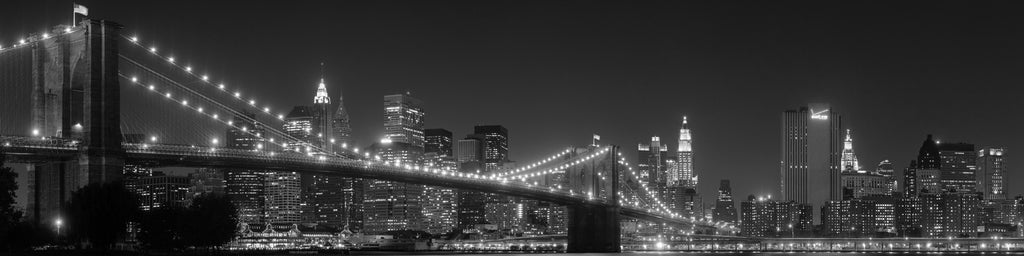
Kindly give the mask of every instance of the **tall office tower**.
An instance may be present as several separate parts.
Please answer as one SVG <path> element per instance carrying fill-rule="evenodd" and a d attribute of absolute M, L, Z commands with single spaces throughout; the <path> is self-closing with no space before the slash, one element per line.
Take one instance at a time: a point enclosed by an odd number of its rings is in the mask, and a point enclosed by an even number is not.
<path fill-rule="evenodd" d="M 985 148 L 978 151 L 977 163 L 978 167 L 976 173 L 977 189 L 984 194 L 984 199 L 989 200 L 1002 200 L 1007 199 L 1006 194 L 1006 184 L 1004 181 L 1004 173 L 1005 165 L 1004 160 L 1005 148 Z"/>
<path fill-rule="evenodd" d="M 312 179 L 311 189 L 303 191 L 304 205 L 306 206 L 303 210 L 303 223 L 315 223 L 319 225 L 336 228 L 343 228 L 348 224 L 347 217 L 348 196 L 345 189 L 347 184 L 351 179 L 338 176 L 320 175 L 303 175 L 303 178 Z M 308 178 L 305 176 L 313 176 Z"/>
<path fill-rule="evenodd" d="M 423 212 L 423 202 L 424 186 L 422 185 L 390 181 L 367 179 L 365 183 L 364 206 L 364 231 L 368 234 L 380 234 L 387 231 L 406 230 L 423 230 L 424 217 Z M 409 165 L 416 166 L 422 164 L 423 147 L 404 142 L 396 142 L 386 139 L 372 145 L 369 150 L 380 156 L 382 161 L 386 161 L 401 166 Z"/>
<path fill-rule="evenodd" d="M 426 129 L 424 131 L 425 137 L 424 154 L 433 153 L 437 153 L 438 157 L 449 157 L 453 156 L 453 136 L 452 132 L 445 129 Z"/>
<path fill-rule="evenodd" d="M 465 190 L 458 190 L 458 227 L 462 229 L 474 228 L 476 224 L 485 224 L 485 218 L 487 198 L 485 193 L 477 191 Z M 485 144 L 484 139 L 478 135 L 470 135 L 465 138 L 458 141 L 455 150 L 456 160 L 458 163 L 459 172 L 466 173 L 477 173 L 482 174 L 486 169 L 484 162 L 484 158 L 485 154 L 484 150 Z"/>
<path fill-rule="evenodd" d="M 918 178 L 924 173 L 924 177 L 932 177 L 932 174 L 939 171 L 941 160 L 938 147 L 938 143 L 934 140 L 932 135 L 928 134 L 925 140 L 922 142 L 917 159 L 911 162 L 904 172 L 904 193 L 908 195 L 917 195 L 921 193 L 923 188 L 921 182 Z M 932 187 L 928 193 L 937 193 Z"/>
<path fill-rule="evenodd" d="M 225 192 L 229 200 L 234 203 L 238 210 L 239 222 L 258 225 L 265 222 L 265 199 L 266 195 L 265 184 L 266 173 L 259 170 L 235 169 L 225 169 Z M 261 138 L 255 135 L 263 133 L 263 126 L 255 121 L 255 113 L 243 113 L 244 116 L 236 117 L 233 122 L 237 125 L 228 129 L 226 137 L 226 147 L 230 149 L 247 150 L 256 150 L 262 142 Z"/>
<path fill-rule="evenodd" d="M 939 168 L 941 172 L 942 188 L 944 192 L 975 193 L 977 182 L 975 177 L 977 169 L 976 160 L 977 160 L 974 144 L 960 143 L 940 143 L 938 147 L 940 159 L 941 160 Z"/>
<path fill-rule="evenodd" d="M 277 225 L 284 225 L 299 224 L 302 220 L 300 175 L 295 172 L 267 172 L 265 183 L 266 197 L 266 217 L 268 222 Z"/>
<path fill-rule="evenodd" d="M 642 182 L 644 182 L 657 193 L 659 198 L 663 194 L 667 184 L 668 154 L 668 149 L 667 145 L 662 145 L 658 136 L 653 136 L 650 144 L 638 144 L 638 167 Z"/>
<path fill-rule="evenodd" d="M 342 185 L 342 193 L 345 199 L 345 214 L 344 219 L 346 228 L 351 231 L 360 231 L 364 229 L 365 217 L 365 209 L 364 205 L 365 201 L 365 192 L 367 179 L 353 178 L 346 178 L 344 183 Z"/>
<path fill-rule="evenodd" d="M 841 115 L 835 112 L 826 104 L 811 104 L 796 110 L 787 110 L 782 114 L 781 139 L 781 155 L 780 159 L 782 200 L 808 204 L 815 208 L 820 208 L 826 201 L 842 199 L 841 172 L 842 131 Z M 814 220 L 822 219 L 815 216 Z"/>
<path fill-rule="evenodd" d="M 350 123 L 350 118 L 344 105 L 344 101 L 343 94 L 339 94 L 337 101 L 337 109 L 334 114 L 333 119 L 332 128 L 334 129 L 333 136 L 336 141 L 335 144 L 349 146 L 353 143 L 352 136 L 352 129 Z"/>
<path fill-rule="evenodd" d="M 481 136 L 484 140 L 484 160 L 488 168 L 493 168 L 509 160 L 509 141 L 508 130 L 504 127 L 500 125 L 483 125 L 483 126 L 474 126 L 474 134 Z"/>
<path fill-rule="evenodd" d="M 319 204 L 325 206 L 318 209 L 318 215 L 327 220 L 321 221 L 327 225 L 339 227 L 346 227 L 350 230 L 361 230 L 363 221 L 364 179 L 344 177 L 320 177 L 324 181 L 315 183 L 324 186 L 317 188 L 317 194 L 326 195 L 326 198 L 322 199 Z M 345 107 L 343 94 L 339 94 L 336 103 L 338 108 L 334 113 L 332 122 L 333 136 L 334 140 L 331 144 L 331 151 L 342 153 L 349 151 L 339 151 L 338 147 L 346 148 L 353 147 L 352 130 L 350 123 L 350 118 Z M 339 217 L 342 222 L 341 226 L 336 225 Z M 333 212 L 339 208 L 340 203 L 341 213 Z M 339 203 L 337 193 L 341 194 Z"/>
<path fill-rule="evenodd" d="M 458 208 L 458 195 L 456 189 L 434 186 L 425 186 L 423 213 L 426 221 L 425 226 L 426 231 L 433 234 L 440 234 L 447 233 L 455 229 L 457 225 Z M 426 129 L 424 132 L 425 136 L 424 155 L 424 164 L 433 168 L 451 171 L 457 170 L 457 164 L 453 156 L 452 147 L 452 133 L 444 129 Z"/>
<path fill-rule="evenodd" d="M 919 154 L 917 159 L 918 169 L 939 169 L 941 165 L 941 159 L 937 141 L 934 140 L 932 135 L 928 134 L 926 138 L 922 143 L 922 145 L 919 150 Z"/>
<path fill-rule="evenodd" d="M 698 177 L 694 171 L 693 164 L 692 133 L 688 127 L 688 121 L 686 116 L 683 116 L 682 124 L 680 129 L 679 142 L 677 150 L 676 161 L 678 168 L 671 168 L 679 171 L 677 172 L 671 172 L 668 174 L 667 183 L 670 186 L 679 184 L 683 186 L 696 189 L 698 184 L 697 179 Z"/>
<path fill-rule="evenodd" d="M 474 134 L 475 135 L 469 135 L 465 138 L 458 141 L 454 151 L 456 159 L 459 163 L 472 162 L 478 162 L 482 164 L 484 162 L 485 154 L 485 145 L 484 138 Z"/>
<path fill-rule="evenodd" d="M 850 171 L 856 171 L 861 170 L 857 157 L 854 151 L 853 144 L 853 140 L 851 134 L 850 129 L 846 129 L 846 133 L 843 145 L 841 163 L 841 167 L 843 172 Z"/>
<path fill-rule="evenodd" d="M 161 172 L 155 172 L 153 176 L 143 177 L 133 181 L 136 190 L 135 192 L 139 199 L 139 209 L 145 211 L 166 207 L 187 207 L 189 192 L 189 181 L 188 177 L 180 176 L 169 176 L 165 175 Z"/>
<path fill-rule="evenodd" d="M 286 141 L 286 145 L 287 150 L 305 153 L 312 151 L 312 145 L 310 142 L 314 140 L 313 125 L 314 118 L 310 108 L 306 106 L 295 106 L 285 118 L 284 128 L 284 132 L 298 141 Z"/>
<path fill-rule="evenodd" d="M 722 179 L 720 184 L 719 193 L 713 213 L 713 220 L 727 222 L 732 224 L 736 224 L 738 220 L 737 217 L 737 213 L 731 191 L 730 181 L 726 179 Z"/>
<path fill-rule="evenodd" d="M 918 167 L 917 160 L 911 160 L 908 166 L 904 170 L 903 177 L 903 181 L 904 179 L 902 190 L 904 195 L 911 196 L 917 195 L 919 193 L 919 189 L 917 185 L 917 179 L 916 181 L 917 171 Z"/>
<path fill-rule="evenodd" d="M 425 112 L 422 107 L 422 101 L 413 97 L 408 93 L 404 94 L 384 95 L 385 117 L 385 122 L 384 127 L 385 131 L 384 138 L 393 142 L 410 144 L 415 147 L 422 148 L 424 144 L 424 136 L 423 129 Z"/>
<path fill-rule="evenodd" d="M 312 108 L 312 130 L 311 135 L 313 135 L 311 142 L 318 147 L 329 152 L 333 151 L 332 142 L 337 140 L 334 136 L 335 130 L 332 126 L 334 121 L 332 117 L 330 98 L 327 91 L 323 78 L 321 78 L 316 94 Z"/>

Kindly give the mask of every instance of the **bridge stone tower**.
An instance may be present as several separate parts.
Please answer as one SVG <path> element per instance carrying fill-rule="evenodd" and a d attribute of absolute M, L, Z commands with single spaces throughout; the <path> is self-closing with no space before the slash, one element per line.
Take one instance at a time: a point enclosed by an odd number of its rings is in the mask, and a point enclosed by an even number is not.
<path fill-rule="evenodd" d="M 28 216 L 38 222 L 59 216 L 61 204 L 70 199 L 70 193 L 88 184 L 120 181 L 124 164 L 124 151 L 121 145 L 120 96 L 118 76 L 118 39 L 121 25 L 106 20 L 86 20 L 73 29 L 58 27 L 46 36 L 31 42 L 32 56 L 32 123 L 39 136 L 80 140 L 80 152 L 76 158 L 64 161 L 40 163 L 33 166 L 33 181 Z"/>
<path fill-rule="evenodd" d="M 618 147 L 613 146 L 606 154 L 576 168 L 566 171 L 569 177 L 568 186 L 582 193 L 588 194 L 595 199 L 605 200 L 606 205 L 584 204 L 568 205 L 567 242 L 567 253 L 621 252 L 621 241 L 620 210 L 618 193 L 619 185 Z"/>

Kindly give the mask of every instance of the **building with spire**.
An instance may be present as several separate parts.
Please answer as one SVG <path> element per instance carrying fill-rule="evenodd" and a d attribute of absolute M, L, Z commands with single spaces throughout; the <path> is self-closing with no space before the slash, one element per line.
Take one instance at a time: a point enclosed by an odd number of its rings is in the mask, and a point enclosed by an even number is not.
<path fill-rule="evenodd" d="M 841 164 L 842 170 L 845 172 L 856 171 L 861 170 L 857 157 L 854 151 L 853 145 L 853 141 L 850 129 L 846 129 L 845 140 L 844 138 L 843 146 Z"/>
<path fill-rule="evenodd" d="M 688 127 L 688 121 L 686 116 L 683 116 L 682 124 L 679 133 L 679 138 L 676 159 L 677 167 L 669 169 L 668 180 L 668 186 L 679 185 L 696 189 L 698 184 L 698 177 L 694 171 L 693 164 L 692 133 Z"/>

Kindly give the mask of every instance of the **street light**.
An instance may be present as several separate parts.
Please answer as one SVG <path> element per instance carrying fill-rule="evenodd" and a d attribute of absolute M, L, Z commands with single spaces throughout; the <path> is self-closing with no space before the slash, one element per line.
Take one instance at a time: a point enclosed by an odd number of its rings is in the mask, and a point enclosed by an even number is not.
<path fill-rule="evenodd" d="M 60 232 L 63 225 L 63 220 L 59 217 L 54 221 L 54 225 L 56 226 L 57 234 L 58 239 L 60 236 Z"/>

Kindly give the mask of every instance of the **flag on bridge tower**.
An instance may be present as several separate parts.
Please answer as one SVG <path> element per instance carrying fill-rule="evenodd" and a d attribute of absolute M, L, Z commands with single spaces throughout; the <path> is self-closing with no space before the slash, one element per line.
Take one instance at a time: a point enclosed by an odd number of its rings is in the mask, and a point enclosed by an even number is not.
<path fill-rule="evenodd" d="M 83 5 L 81 5 L 76 3 L 75 5 L 74 3 L 74 13 L 83 15 L 84 16 L 88 16 L 88 8 Z"/>
<path fill-rule="evenodd" d="M 79 21 L 78 16 L 79 14 L 83 16 L 84 17 L 88 16 L 88 9 L 86 6 L 75 3 L 73 3 L 73 9 L 72 22 L 71 26 L 75 26 L 78 22 Z"/>
<path fill-rule="evenodd" d="M 596 134 L 593 134 L 593 145 L 596 146 L 597 146 L 600 141 L 601 140 L 600 135 Z"/>

